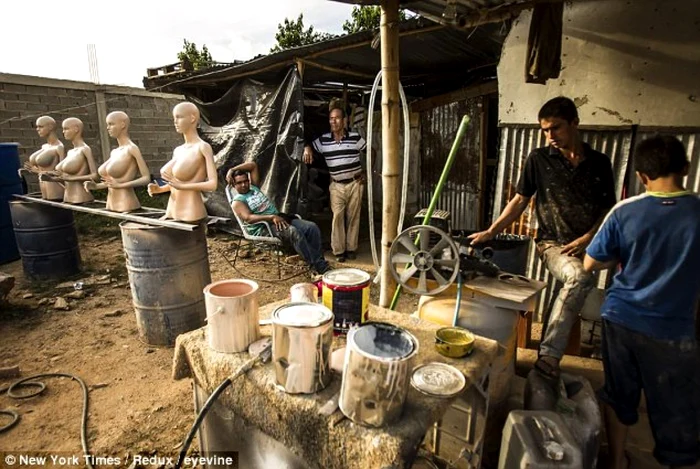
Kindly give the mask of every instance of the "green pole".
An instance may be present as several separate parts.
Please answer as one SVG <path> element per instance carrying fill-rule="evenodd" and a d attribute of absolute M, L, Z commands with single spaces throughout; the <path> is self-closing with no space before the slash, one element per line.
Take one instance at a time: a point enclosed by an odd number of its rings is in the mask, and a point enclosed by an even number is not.
<path fill-rule="evenodd" d="M 469 124 L 470 120 L 469 116 L 465 115 L 462 119 L 456 136 L 441 175 L 422 223 L 422 225 L 428 225 L 440 197 L 443 188 L 447 180 L 448 176 L 457 154 L 458 149 L 461 144 Z M 390 309 L 394 309 L 399 299 L 402 288 L 399 284 L 396 289 L 390 305 Z M 419 243 L 419 236 L 414 243 Z"/>

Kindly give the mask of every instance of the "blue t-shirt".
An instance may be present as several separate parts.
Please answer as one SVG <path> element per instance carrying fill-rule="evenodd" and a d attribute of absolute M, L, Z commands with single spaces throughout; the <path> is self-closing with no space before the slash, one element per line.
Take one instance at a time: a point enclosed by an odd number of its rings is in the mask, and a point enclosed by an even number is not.
<path fill-rule="evenodd" d="M 700 196 L 686 191 L 675 193 L 647 193 L 621 201 L 609 213 L 587 250 L 588 256 L 603 262 L 618 259 L 623 267 L 615 275 L 606 295 L 601 314 L 606 319 L 651 337 L 667 340 L 675 340 L 694 337 L 695 310 L 700 290 Z"/>
<path fill-rule="evenodd" d="M 244 194 L 238 193 L 233 197 L 233 201 L 239 201 L 245 203 L 253 214 L 258 215 L 275 215 L 279 213 L 278 211 L 270 199 L 256 186 L 251 184 L 248 192 Z M 250 234 L 254 236 L 267 235 L 263 226 L 256 224 L 247 225 L 246 228 Z"/>

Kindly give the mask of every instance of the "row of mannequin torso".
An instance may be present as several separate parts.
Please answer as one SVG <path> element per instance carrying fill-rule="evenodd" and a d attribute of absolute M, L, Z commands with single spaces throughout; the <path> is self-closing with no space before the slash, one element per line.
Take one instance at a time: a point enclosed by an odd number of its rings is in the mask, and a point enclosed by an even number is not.
<path fill-rule="evenodd" d="M 196 131 L 200 113 L 192 103 L 180 103 L 172 110 L 176 131 L 184 136 L 185 143 L 174 150 L 172 159 L 161 168 L 161 178 L 167 182 L 162 186 L 151 182 L 150 172 L 138 147 L 129 138 L 129 117 L 122 111 L 111 112 L 106 119 L 108 135 L 117 140 L 118 147 L 112 150 L 108 159 L 97 168 L 90 148 L 83 139 L 83 123 L 77 118 L 66 118 L 62 124 L 63 136 L 74 145 L 66 154 L 63 144 L 56 136 L 56 121 L 47 115 L 36 120 L 36 130 L 40 137 L 46 139 L 46 143 L 28 159 L 20 173 L 29 172 L 38 174 L 42 198 L 49 200 L 61 200 L 66 203 L 79 204 L 94 201 L 91 190 L 108 189 L 106 208 L 111 211 L 128 212 L 140 209 L 140 203 L 134 191 L 135 187 L 147 186 L 150 195 L 169 192 L 170 196 L 164 218 L 187 222 L 196 222 L 208 217 L 201 193 L 214 191 L 217 186 L 217 176 L 211 147 L 199 137 Z"/>

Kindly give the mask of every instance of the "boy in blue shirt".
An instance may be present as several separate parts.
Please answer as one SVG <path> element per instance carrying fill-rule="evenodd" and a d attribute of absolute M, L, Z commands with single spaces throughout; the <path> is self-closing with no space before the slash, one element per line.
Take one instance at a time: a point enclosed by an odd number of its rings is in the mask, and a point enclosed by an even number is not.
<path fill-rule="evenodd" d="M 689 466 L 696 463 L 700 454 L 698 417 L 700 410 L 699 359 L 695 329 L 695 311 L 700 289 L 700 197 L 683 189 L 683 177 L 687 174 L 688 164 L 683 144 L 673 136 L 655 136 L 640 143 L 634 154 L 634 169 L 647 192 L 619 202 L 610 212 L 586 251 L 583 268 L 589 272 L 622 265 L 608 288 L 602 310 L 603 324 L 602 345 L 605 383 L 600 395 L 604 405 L 612 468 L 630 467 L 624 449 L 628 427 L 638 420 L 637 408 L 644 388 L 652 431 L 655 441 L 654 457 L 661 463 L 672 467 Z"/>

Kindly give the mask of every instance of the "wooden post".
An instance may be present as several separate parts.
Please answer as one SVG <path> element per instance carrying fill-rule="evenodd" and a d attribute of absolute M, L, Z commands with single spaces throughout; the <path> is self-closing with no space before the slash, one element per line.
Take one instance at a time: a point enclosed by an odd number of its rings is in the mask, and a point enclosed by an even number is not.
<path fill-rule="evenodd" d="M 399 94 L 398 90 L 399 78 L 399 49 L 398 16 L 399 0 L 382 0 L 380 29 L 381 33 L 382 99 L 382 184 L 383 198 L 382 221 L 382 238 L 380 306 L 389 307 L 396 285 L 390 271 L 390 261 L 389 252 L 393 241 L 397 235 L 399 192 Z"/>

